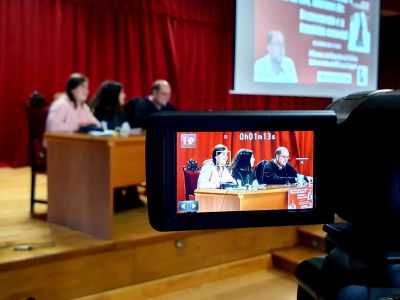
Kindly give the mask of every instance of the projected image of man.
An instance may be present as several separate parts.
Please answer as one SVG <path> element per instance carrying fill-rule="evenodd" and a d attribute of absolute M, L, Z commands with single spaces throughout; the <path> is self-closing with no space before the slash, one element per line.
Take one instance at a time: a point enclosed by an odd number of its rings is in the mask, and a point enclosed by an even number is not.
<path fill-rule="evenodd" d="M 280 31 L 269 31 L 267 39 L 267 54 L 255 62 L 254 69 L 254 81 L 257 82 L 288 83 L 298 83 L 296 68 L 292 59 L 285 55 L 285 39 L 283 33 Z"/>

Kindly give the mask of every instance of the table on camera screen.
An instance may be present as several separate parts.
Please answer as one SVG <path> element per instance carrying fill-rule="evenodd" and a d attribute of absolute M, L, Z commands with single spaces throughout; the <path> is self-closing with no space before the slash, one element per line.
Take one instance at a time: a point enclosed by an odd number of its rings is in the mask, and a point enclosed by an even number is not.
<path fill-rule="evenodd" d="M 296 209 L 313 208 L 313 186 L 297 186 L 275 185 L 269 185 L 266 189 L 256 190 L 243 190 L 203 189 L 195 189 L 195 198 L 199 204 L 198 212 L 240 211 L 263 210 L 287 210 L 290 204 L 295 205 Z"/>

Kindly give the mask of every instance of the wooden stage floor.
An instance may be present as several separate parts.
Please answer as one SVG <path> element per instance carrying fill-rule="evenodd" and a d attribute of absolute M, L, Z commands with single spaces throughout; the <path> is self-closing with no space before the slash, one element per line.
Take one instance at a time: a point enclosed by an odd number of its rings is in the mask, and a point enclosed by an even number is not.
<path fill-rule="evenodd" d="M 89 248 L 102 248 L 126 242 L 138 242 L 144 239 L 155 238 L 163 238 L 166 234 L 160 233 L 152 229 L 148 223 L 146 207 L 119 212 L 114 216 L 113 240 L 102 240 L 68 228 L 46 222 L 46 205 L 35 204 L 36 215 L 32 218 L 29 213 L 30 173 L 30 168 L 20 168 L 16 169 L 0 168 L 0 201 L 1 205 L 0 216 L 1 229 L 0 236 L 0 251 L 7 251 L 5 255 L 0 255 L 0 264 L 22 261 L 34 257 L 58 254 L 63 252 L 82 251 Z M 37 185 L 37 197 L 47 199 L 47 177 L 40 174 Z M 15 246 L 29 245 L 33 247 L 35 251 L 15 251 Z"/>
<path fill-rule="evenodd" d="M 26 167 L 16 169 L 0 168 L 0 299 L 26 299 L 31 296 L 40 299 L 69 299 L 87 296 L 91 299 L 123 299 L 118 296 L 103 296 L 107 291 L 126 289 L 133 286 L 147 285 L 148 292 L 139 291 L 135 288 L 114 295 L 136 295 L 137 299 L 151 296 L 161 300 L 163 293 L 179 291 L 179 283 L 172 288 L 170 284 L 162 283 L 157 286 L 157 280 L 164 280 L 170 276 L 182 276 L 200 269 L 213 268 L 218 265 L 256 258 L 251 264 L 250 271 L 261 272 L 274 287 L 279 280 L 292 288 L 284 287 L 287 295 L 294 296 L 296 286 L 293 278 L 277 273 L 264 272 L 271 267 L 269 252 L 272 249 L 288 247 L 295 243 L 295 229 L 287 228 L 266 228 L 160 233 L 152 229 L 148 223 L 146 207 L 116 213 L 114 217 L 112 240 L 101 240 L 74 230 L 48 223 L 45 219 L 46 205 L 36 204 L 37 216 L 33 219 L 29 213 L 30 169 Z M 242 288 L 245 281 L 243 263 L 240 272 L 237 265 L 223 276 L 215 270 L 205 276 L 205 283 L 212 284 L 206 277 L 212 272 L 226 281 L 232 290 L 232 275 L 240 275 Z M 46 191 L 47 187 L 46 176 L 39 176 L 37 184 L 37 197 L 47 198 Z M 212 298 L 209 291 L 204 292 L 204 284 L 194 281 L 190 284 L 187 276 L 187 284 L 182 284 L 182 288 L 199 288 L 199 293 L 203 288 L 204 299 Z M 243 299 L 230 294 L 229 299 Z M 221 287 L 211 287 L 212 290 L 221 291 Z M 32 250 L 16 250 L 28 246 Z M 158 287 L 164 285 L 164 292 Z M 259 281 L 253 277 L 252 283 Z M 262 265 L 255 266 L 255 261 Z M 266 294 L 269 289 L 266 283 Z M 176 246 L 183 243 L 183 247 Z"/>

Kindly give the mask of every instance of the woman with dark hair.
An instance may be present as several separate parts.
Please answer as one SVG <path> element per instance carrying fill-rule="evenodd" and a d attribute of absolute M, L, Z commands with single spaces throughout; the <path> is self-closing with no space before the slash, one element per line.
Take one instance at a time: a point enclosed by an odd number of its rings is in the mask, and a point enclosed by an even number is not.
<path fill-rule="evenodd" d="M 237 182 L 239 186 L 252 185 L 256 177 L 255 172 L 251 169 L 254 165 L 255 157 L 254 159 L 253 151 L 248 149 L 240 149 L 237 153 L 230 167 L 231 172 L 232 176 Z"/>
<path fill-rule="evenodd" d="M 67 81 L 66 93 L 58 97 L 51 105 L 49 109 L 49 112 L 46 123 L 46 132 L 61 132 L 70 133 L 78 131 L 82 127 L 91 125 L 96 126 L 100 126 L 99 122 L 93 115 L 86 103 L 89 92 L 89 81 L 87 77 L 79 73 L 73 73 Z"/>
<path fill-rule="evenodd" d="M 126 95 L 125 94 L 121 83 L 116 81 L 104 81 L 101 85 L 97 92 L 93 102 L 94 115 L 98 120 L 107 124 L 107 129 L 116 130 L 120 130 L 123 123 L 127 122 L 127 119 L 124 110 L 121 108 L 124 103 Z M 128 126 L 130 124 L 126 123 Z"/>
<path fill-rule="evenodd" d="M 212 154 L 212 158 L 205 161 L 199 175 L 198 182 L 198 189 L 216 188 L 220 188 L 222 184 L 230 182 L 230 183 L 234 183 L 236 181 L 232 177 L 228 168 L 228 151 L 227 147 L 221 144 L 217 144 L 213 149 Z"/>
<path fill-rule="evenodd" d="M 94 115 L 103 125 L 104 129 L 116 130 L 119 131 L 126 126 L 130 129 L 124 110 L 122 108 L 126 96 L 121 83 L 116 81 L 107 80 L 102 82 L 97 92 L 93 102 Z M 143 202 L 141 202 L 137 189 L 137 186 L 132 185 L 132 186 L 123 187 L 114 189 L 114 209 L 118 211 L 119 210 L 143 206 Z"/>

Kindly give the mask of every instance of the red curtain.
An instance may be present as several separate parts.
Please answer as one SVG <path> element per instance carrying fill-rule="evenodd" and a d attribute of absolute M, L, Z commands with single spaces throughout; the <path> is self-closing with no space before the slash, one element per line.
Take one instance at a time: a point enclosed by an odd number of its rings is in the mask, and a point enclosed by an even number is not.
<path fill-rule="evenodd" d="M 255 96 L 235 96 L 229 94 L 232 80 L 234 0 L 87 0 L 12 0 L 0 2 L 0 165 L 20 166 L 28 164 L 27 135 L 27 123 L 23 104 L 35 89 L 45 95 L 47 102 L 51 102 L 54 94 L 64 90 L 67 77 L 73 72 L 82 72 L 90 77 L 92 94 L 103 80 L 112 79 L 122 82 L 128 96 L 146 95 L 154 78 L 164 78 L 171 82 L 173 90 L 172 102 L 179 110 L 242 110 L 287 109 L 323 109 L 330 103 L 331 99 Z"/>

